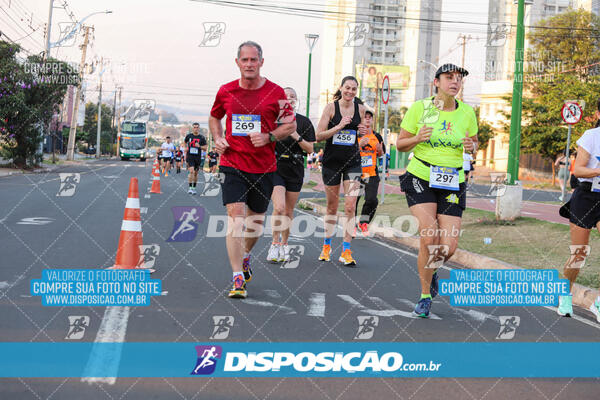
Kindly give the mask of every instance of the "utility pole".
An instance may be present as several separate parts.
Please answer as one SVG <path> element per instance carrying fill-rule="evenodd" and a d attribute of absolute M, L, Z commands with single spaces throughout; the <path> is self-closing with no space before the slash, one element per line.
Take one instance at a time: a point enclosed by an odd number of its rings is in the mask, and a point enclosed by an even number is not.
<path fill-rule="evenodd" d="M 54 0 L 50 0 L 49 3 L 49 13 L 46 32 L 46 42 L 45 55 L 45 59 L 48 59 L 50 56 L 50 46 L 51 28 L 52 22 L 53 8 L 53 4 Z"/>
<path fill-rule="evenodd" d="M 77 123 L 77 118 L 83 80 L 84 71 L 87 48 L 89 41 L 89 34 L 92 27 L 87 26 L 82 28 L 85 30 L 84 38 L 84 42 L 81 47 L 82 49 L 82 56 L 80 64 L 80 69 L 79 76 L 80 80 L 77 87 L 70 127 L 67 149 L 67 160 L 74 160 L 74 152 L 76 135 Z"/>
<path fill-rule="evenodd" d="M 100 65 L 101 70 L 99 70 L 99 85 L 98 106 L 98 110 L 97 133 L 96 154 L 96 158 L 100 159 L 101 130 L 101 118 L 102 110 L 101 106 L 102 96 L 102 76 L 103 72 L 104 64 L 103 58 L 101 58 Z"/>
<path fill-rule="evenodd" d="M 116 116 L 117 130 L 117 136 L 119 136 L 121 132 L 121 123 L 120 119 L 121 117 L 120 113 L 121 115 L 120 109 L 121 111 L 121 99 L 122 91 L 123 87 L 121 86 L 118 87 L 119 92 L 118 97 L 119 98 L 118 103 L 118 116 Z"/>
<path fill-rule="evenodd" d="M 462 59 L 461 66 L 464 70 L 465 66 L 465 62 L 466 46 L 467 40 L 468 40 L 472 39 L 470 35 L 460 34 L 458 38 L 460 42 L 461 39 L 462 41 Z M 461 87 L 459 94 L 459 98 L 461 101 L 463 100 L 464 84 Z"/>
<path fill-rule="evenodd" d="M 518 179 L 521 133 L 522 102 L 523 80 L 524 39 L 524 12 L 525 6 L 523 0 L 519 0 L 518 7 L 517 32 L 515 54 L 515 70 L 513 84 L 513 92 L 511 118 L 509 147 L 508 168 L 508 183 L 513 186 Z"/>
<path fill-rule="evenodd" d="M 524 43 L 525 35 L 524 23 L 525 5 L 525 0 L 518 0 L 517 26 L 517 30 L 515 52 L 515 69 L 513 81 L 513 92 L 508 160 L 507 175 L 507 184 L 504 192 L 497 194 L 496 205 L 496 218 L 502 220 L 513 220 L 518 217 L 521 213 L 523 194 L 523 187 L 518 181 L 521 134 L 522 110 L 523 74 Z"/>

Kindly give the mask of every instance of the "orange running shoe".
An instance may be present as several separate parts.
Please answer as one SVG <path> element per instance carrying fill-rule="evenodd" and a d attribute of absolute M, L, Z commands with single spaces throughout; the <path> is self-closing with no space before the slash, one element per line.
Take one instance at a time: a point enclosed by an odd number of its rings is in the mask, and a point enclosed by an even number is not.
<path fill-rule="evenodd" d="M 322 250 L 321 255 L 320 253 L 319 260 L 322 261 L 330 261 L 331 247 L 332 246 L 324 244 Z"/>
<path fill-rule="evenodd" d="M 339 261 L 343 263 L 346 266 L 352 265 L 356 265 L 356 261 L 352 258 L 352 251 L 349 249 L 345 249 L 347 250 L 343 251 L 339 259 Z"/>

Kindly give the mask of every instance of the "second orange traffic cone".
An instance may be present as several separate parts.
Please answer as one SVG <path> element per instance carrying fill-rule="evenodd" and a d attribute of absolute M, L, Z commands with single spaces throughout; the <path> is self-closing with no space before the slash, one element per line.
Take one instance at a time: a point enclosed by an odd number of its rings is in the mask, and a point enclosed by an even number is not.
<path fill-rule="evenodd" d="M 152 180 L 152 184 L 151 188 L 150 193 L 155 193 L 159 194 L 161 193 L 160 184 L 160 172 L 156 167 L 153 171 L 152 176 L 153 174 Z"/>

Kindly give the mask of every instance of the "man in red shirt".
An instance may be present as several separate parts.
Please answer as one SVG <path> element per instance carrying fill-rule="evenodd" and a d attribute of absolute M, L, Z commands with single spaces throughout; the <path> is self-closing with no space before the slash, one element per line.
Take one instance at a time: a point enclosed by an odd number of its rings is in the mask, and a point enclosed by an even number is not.
<path fill-rule="evenodd" d="M 229 293 L 229 297 L 238 298 L 246 298 L 246 282 L 251 281 L 250 252 L 262 231 L 264 218 L 273 189 L 273 175 L 276 170 L 275 141 L 283 139 L 295 132 L 296 128 L 294 113 L 282 88 L 260 75 L 260 69 L 264 63 L 261 46 L 254 42 L 249 41 L 241 44 L 238 49 L 236 63 L 240 70 L 241 78 L 221 86 L 216 96 L 209 120 L 209 128 L 213 138 L 217 152 L 222 155 L 219 170 L 224 176 L 222 183 L 223 204 L 226 206 L 230 225 L 227 232 L 226 243 L 229 258 L 233 273 L 233 286 Z M 226 116 L 226 127 L 224 136 L 221 119 Z"/>

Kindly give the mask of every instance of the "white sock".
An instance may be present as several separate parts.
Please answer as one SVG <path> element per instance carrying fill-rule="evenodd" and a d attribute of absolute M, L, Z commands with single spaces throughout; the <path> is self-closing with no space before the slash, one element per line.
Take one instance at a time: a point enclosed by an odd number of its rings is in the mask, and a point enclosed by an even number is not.
<path fill-rule="evenodd" d="M 250 257 L 250 253 L 244 253 L 244 259 L 246 259 Z"/>

